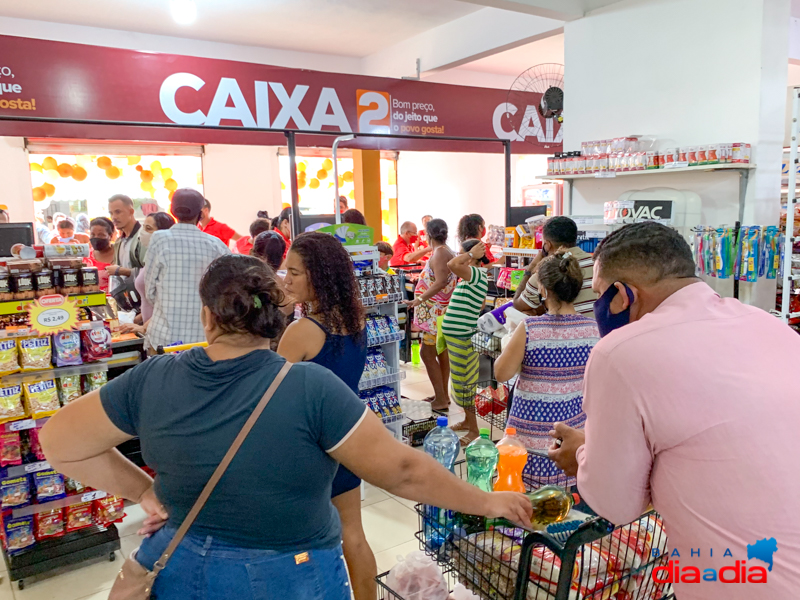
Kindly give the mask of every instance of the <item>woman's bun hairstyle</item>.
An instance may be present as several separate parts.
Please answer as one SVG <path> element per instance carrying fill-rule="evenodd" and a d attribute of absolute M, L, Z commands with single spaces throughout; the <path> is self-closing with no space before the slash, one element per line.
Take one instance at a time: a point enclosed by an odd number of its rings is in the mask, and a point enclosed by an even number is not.
<path fill-rule="evenodd" d="M 225 255 L 213 261 L 201 279 L 199 291 L 203 305 L 209 308 L 221 329 L 228 333 L 240 334 L 247 333 L 259 337 L 273 339 L 283 330 L 285 320 L 279 308 L 284 302 L 284 296 L 275 282 L 275 273 L 269 265 L 255 257 L 243 255 Z"/>
<path fill-rule="evenodd" d="M 573 303 L 583 287 L 583 273 L 577 259 L 569 252 L 559 252 L 542 260 L 538 267 L 538 278 L 540 286 L 549 292 L 553 292 L 560 301 L 566 303 Z"/>

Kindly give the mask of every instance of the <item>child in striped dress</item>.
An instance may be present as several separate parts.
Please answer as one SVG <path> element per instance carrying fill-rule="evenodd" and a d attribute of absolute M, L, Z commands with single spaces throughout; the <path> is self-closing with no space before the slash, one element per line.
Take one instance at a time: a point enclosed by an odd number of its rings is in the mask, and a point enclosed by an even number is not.
<path fill-rule="evenodd" d="M 479 356 L 473 348 L 471 338 L 477 329 L 477 321 L 487 294 L 488 282 L 486 271 L 479 266 L 488 262 L 485 256 L 485 246 L 480 240 L 471 239 L 463 241 L 461 254 L 448 262 L 448 268 L 460 279 L 453 293 L 442 322 L 441 332 L 446 344 L 450 362 L 452 387 L 456 403 L 465 410 L 465 420 L 451 427 L 455 430 L 468 432 L 461 439 L 462 445 L 467 445 L 479 436 L 479 429 L 474 405 L 479 371 Z"/>

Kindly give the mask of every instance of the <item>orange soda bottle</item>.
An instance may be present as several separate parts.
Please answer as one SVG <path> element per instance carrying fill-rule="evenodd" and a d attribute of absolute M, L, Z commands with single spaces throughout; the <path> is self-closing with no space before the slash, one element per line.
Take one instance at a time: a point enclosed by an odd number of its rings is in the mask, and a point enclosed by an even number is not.
<path fill-rule="evenodd" d="M 498 471 L 498 478 L 494 485 L 494 491 L 508 491 L 525 493 L 526 491 L 522 478 L 522 472 L 527 462 L 528 454 L 524 445 L 516 436 L 516 428 L 508 427 L 505 432 L 505 437 L 498 442 L 496 446 L 499 452 Z"/>

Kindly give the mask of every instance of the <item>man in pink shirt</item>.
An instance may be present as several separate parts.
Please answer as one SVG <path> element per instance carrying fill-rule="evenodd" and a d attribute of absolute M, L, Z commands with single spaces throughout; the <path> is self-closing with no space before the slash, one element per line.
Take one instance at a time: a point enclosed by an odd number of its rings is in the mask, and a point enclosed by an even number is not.
<path fill-rule="evenodd" d="M 584 406 L 587 417 L 585 431 L 576 431 L 558 423 L 551 435 L 564 441 L 549 454 L 569 474 L 577 473 L 579 493 L 591 508 L 610 521 L 621 525 L 635 520 L 650 504 L 664 517 L 672 569 L 678 568 L 678 578 L 672 578 L 677 600 L 784 600 L 800 598 L 800 385 L 800 336 L 769 313 L 728 298 L 723 299 L 697 277 L 690 247 L 676 231 L 653 222 L 627 226 L 609 235 L 595 252 L 594 290 L 601 295 L 594 308 L 602 338 L 593 350 L 586 368 Z M 657 574 L 665 581 L 668 571 Z M 742 583 L 722 583 L 738 578 Z"/>

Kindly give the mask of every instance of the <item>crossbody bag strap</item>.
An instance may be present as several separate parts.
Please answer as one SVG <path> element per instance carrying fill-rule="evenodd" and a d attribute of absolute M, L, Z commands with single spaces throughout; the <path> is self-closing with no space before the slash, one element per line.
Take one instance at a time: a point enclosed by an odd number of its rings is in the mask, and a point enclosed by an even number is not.
<path fill-rule="evenodd" d="M 291 368 L 294 364 L 286 361 L 233 442 L 222 460 L 214 472 L 163 554 L 154 565 L 153 571 L 156 575 L 165 567 L 168 560 L 175 551 L 196 519 L 198 515 L 250 432 L 258 419 Z"/>

